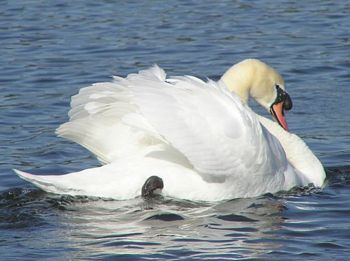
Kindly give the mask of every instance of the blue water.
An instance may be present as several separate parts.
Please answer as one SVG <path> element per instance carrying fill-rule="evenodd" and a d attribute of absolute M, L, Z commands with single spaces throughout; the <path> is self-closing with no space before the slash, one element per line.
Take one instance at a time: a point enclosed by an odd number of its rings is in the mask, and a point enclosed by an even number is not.
<path fill-rule="evenodd" d="M 26 260 L 48 259 L 55 260 L 98 259 L 111 260 L 166 259 L 201 260 L 205 259 L 310 260 L 346 260 L 350 255 L 350 54 L 350 1 L 109 1 L 2 1 L 0 9 L 0 242 L 0 260 Z M 259 58 L 275 67 L 285 78 L 288 91 L 294 101 L 294 108 L 287 116 L 291 131 L 301 136 L 321 160 L 327 170 L 328 180 L 325 189 L 298 188 L 286 193 L 208 204 L 166 199 L 117 201 L 79 197 L 58 196 L 42 192 L 15 176 L 11 169 L 16 168 L 36 173 L 65 173 L 99 165 L 96 159 L 85 150 L 77 145 L 56 137 L 54 131 L 62 123 L 66 121 L 70 98 L 81 88 L 95 82 L 111 80 L 111 75 L 126 75 L 157 63 L 171 75 L 187 74 L 216 79 L 232 64 L 249 57 Z"/>

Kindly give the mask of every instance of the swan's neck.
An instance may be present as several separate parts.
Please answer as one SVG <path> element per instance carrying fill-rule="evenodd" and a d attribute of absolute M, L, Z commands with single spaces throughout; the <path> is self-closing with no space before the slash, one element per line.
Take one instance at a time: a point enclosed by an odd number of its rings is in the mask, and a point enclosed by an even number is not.
<path fill-rule="evenodd" d="M 235 65 L 225 72 L 225 73 L 221 78 L 221 79 L 230 91 L 236 93 L 244 104 L 247 104 L 250 93 L 251 79 L 253 78 L 247 73 L 239 73 L 238 70 L 237 65 Z"/>
<path fill-rule="evenodd" d="M 308 180 L 316 186 L 322 186 L 323 183 L 326 176 L 324 169 L 321 163 L 304 142 L 304 141 L 294 134 L 290 133 L 286 131 L 276 123 L 262 116 L 258 115 L 258 118 L 261 124 L 273 135 L 278 139 L 282 146 L 286 154 L 287 159 L 292 166 L 306 176 Z"/>

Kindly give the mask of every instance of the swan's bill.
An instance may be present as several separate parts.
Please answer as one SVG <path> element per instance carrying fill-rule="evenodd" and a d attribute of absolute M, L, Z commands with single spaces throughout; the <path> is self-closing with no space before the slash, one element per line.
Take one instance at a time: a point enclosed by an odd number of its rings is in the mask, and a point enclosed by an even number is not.
<path fill-rule="evenodd" d="M 288 125 L 285 118 L 284 113 L 283 106 L 283 102 L 282 102 L 272 105 L 270 111 L 271 113 L 275 119 L 279 124 L 282 127 L 287 131 L 288 131 Z"/>
<path fill-rule="evenodd" d="M 270 108 L 270 112 L 281 127 L 288 131 L 288 125 L 285 118 L 284 114 L 284 110 L 290 110 L 292 107 L 292 101 L 290 97 L 287 92 L 286 92 L 278 85 L 276 85 L 277 96 L 274 102 L 271 106 Z"/>

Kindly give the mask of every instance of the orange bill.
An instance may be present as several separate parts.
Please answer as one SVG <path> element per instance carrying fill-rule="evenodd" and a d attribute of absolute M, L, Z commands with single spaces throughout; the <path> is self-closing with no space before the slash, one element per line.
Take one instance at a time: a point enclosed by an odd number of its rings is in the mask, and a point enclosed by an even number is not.
<path fill-rule="evenodd" d="M 283 108 L 283 103 L 285 102 L 280 102 L 276 104 L 275 104 L 271 107 L 271 111 L 270 111 L 273 116 L 279 124 L 281 126 L 286 130 L 288 131 L 288 125 L 285 118 Z"/>

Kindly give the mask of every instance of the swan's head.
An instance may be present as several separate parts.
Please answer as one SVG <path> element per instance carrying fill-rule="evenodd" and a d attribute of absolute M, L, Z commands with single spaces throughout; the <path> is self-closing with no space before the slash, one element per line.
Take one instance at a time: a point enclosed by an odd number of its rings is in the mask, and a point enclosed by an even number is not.
<path fill-rule="evenodd" d="M 269 111 L 276 120 L 284 129 L 288 130 L 288 126 L 284 114 L 284 110 L 290 110 L 292 107 L 292 102 L 290 97 L 285 90 L 284 81 L 280 74 L 268 65 L 257 59 L 247 59 L 233 66 L 223 75 L 221 79 L 231 91 L 236 93 L 241 98 L 242 102 L 247 103 L 249 96 L 253 97 L 257 102 Z"/>

